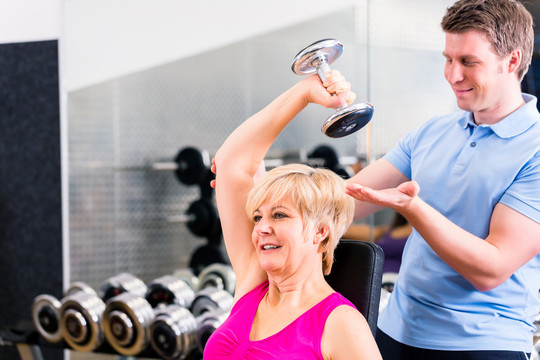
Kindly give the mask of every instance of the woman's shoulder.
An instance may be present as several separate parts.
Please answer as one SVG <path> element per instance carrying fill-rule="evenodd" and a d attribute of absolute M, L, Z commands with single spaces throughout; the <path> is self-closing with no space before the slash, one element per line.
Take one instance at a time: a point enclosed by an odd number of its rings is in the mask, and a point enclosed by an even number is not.
<path fill-rule="evenodd" d="M 377 348 L 372 332 L 365 318 L 356 308 L 345 303 L 336 307 L 327 318 L 321 343 L 321 349 L 324 358 L 350 358 L 352 354 L 355 359 L 380 359 L 380 355 Z"/>
<path fill-rule="evenodd" d="M 359 322 L 362 326 L 364 325 L 368 326 L 365 318 L 350 301 L 338 292 L 334 292 L 330 297 L 333 304 L 332 309 L 327 319 L 325 327 L 331 327 L 335 326 L 337 331 L 345 324 L 352 324 L 357 325 Z"/>

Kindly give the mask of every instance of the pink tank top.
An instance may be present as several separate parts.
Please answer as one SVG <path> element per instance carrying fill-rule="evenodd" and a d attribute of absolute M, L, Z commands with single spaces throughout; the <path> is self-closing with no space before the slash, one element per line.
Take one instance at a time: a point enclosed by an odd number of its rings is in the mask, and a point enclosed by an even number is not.
<path fill-rule="evenodd" d="M 268 281 L 265 281 L 238 300 L 232 309 L 229 317 L 211 336 L 205 346 L 203 360 L 242 359 L 323 359 L 321 352 L 321 341 L 326 319 L 335 308 L 341 305 L 355 306 L 339 293 L 333 293 L 311 308 L 279 332 L 264 339 L 255 341 L 249 340 L 250 331 L 259 304 L 268 290 Z"/>

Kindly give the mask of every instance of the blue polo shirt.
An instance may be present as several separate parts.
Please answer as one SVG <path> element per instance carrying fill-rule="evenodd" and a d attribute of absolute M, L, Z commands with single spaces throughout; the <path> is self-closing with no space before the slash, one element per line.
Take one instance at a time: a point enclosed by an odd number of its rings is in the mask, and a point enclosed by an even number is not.
<path fill-rule="evenodd" d="M 487 238 L 491 215 L 496 204 L 501 202 L 540 224 L 540 116 L 536 108 L 536 98 L 523 93 L 526 104 L 496 124 L 476 126 L 470 112 L 460 112 L 433 118 L 417 129 L 406 135 L 385 157 L 405 175 L 419 183 L 421 198 L 457 225 L 480 238 Z M 515 272 L 509 279 L 495 289 L 485 292 L 478 291 L 464 278 L 447 265 L 430 247 L 417 232 L 413 231 L 405 247 L 398 281 L 388 304 L 379 317 L 379 328 L 399 342 L 416 347 L 441 350 L 506 350 L 530 352 L 532 347 L 533 320 L 540 310 L 538 298 L 540 286 L 540 254 Z"/>

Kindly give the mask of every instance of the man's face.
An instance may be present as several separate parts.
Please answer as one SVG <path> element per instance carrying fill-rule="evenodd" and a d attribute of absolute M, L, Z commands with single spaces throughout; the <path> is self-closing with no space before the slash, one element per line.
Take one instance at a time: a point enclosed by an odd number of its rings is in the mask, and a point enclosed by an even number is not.
<path fill-rule="evenodd" d="M 446 58 L 444 73 L 445 77 L 455 93 L 458 105 L 461 109 L 475 113 L 475 117 L 494 115 L 500 110 L 508 96 L 510 90 L 515 90 L 516 73 L 509 73 L 508 69 L 509 57 L 501 57 L 495 53 L 486 35 L 481 32 L 473 30 L 462 33 L 446 33 L 446 46 L 443 54 Z"/>

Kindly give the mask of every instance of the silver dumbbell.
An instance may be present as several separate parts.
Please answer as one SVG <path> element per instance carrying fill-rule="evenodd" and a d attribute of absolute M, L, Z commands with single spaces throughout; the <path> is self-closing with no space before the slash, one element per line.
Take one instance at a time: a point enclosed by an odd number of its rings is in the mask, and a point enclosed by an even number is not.
<path fill-rule="evenodd" d="M 104 342 L 104 334 L 101 325 L 101 318 L 105 305 L 102 299 L 98 297 L 95 291 L 84 283 L 78 282 L 73 284 L 66 292 L 67 295 L 62 299 L 59 312 L 60 320 L 60 330 L 65 341 L 75 350 L 83 352 L 92 351 L 99 347 Z"/>
<path fill-rule="evenodd" d="M 130 273 L 124 272 L 109 278 L 104 281 L 101 286 L 101 298 L 106 302 L 111 298 L 121 294 L 121 293 L 128 292 L 144 297 L 147 290 L 147 286 L 142 280 Z"/>
<path fill-rule="evenodd" d="M 293 72 L 298 75 L 303 75 L 317 73 L 323 83 L 326 79 L 326 75 L 330 70 L 329 65 L 342 55 L 343 45 L 335 39 L 323 39 L 308 46 L 299 52 L 295 57 L 291 66 Z M 359 130 L 367 124 L 371 119 L 373 115 L 373 105 L 366 103 L 360 103 L 347 106 L 346 104 L 336 109 L 336 112 L 329 117 L 324 123 L 321 130 L 326 135 L 333 138 L 338 138 L 346 136 Z"/>
<path fill-rule="evenodd" d="M 32 318 L 35 328 L 42 337 L 49 342 L 53 343 L 57 343 L 62 340 L 62 336 L 60 328 L 60 312 L 61 302 L 54 296 L 47 294 L 40 294 L 33 300 L 32 311 Z"/>
<path fill-rule="evenodd" d="M 194 290 L 183 280 L 171 275 L 166 275 L 152 281 L 146 286 L 122 273 L 115 281 L 109 281 L 104 293 L 114 294 L 124 287 L 126 291 L 109 299 L 103 316 L 103 325 L 106 338 L 112 347 L 120 354 L 130 356 L 136 355 L 147 348 L 151 341 L 151 332 L 150 327 L 155 318 L 155 314 L 170 305 L 176 305 L 184 307 L 190 306 L 194 298 Z"/>
<path fill-rule="evenodd" d="M 184 269 L 178 269 L 173 272 L 173 276 L 176 278 L 185 281 L 195 292 L 198 288 L 199 284 L 199 280 L 198 278 L 191 269 L 187 268 L 182 268 Z"/>
<path fill-rule="evenodd" d="M 227 319 L 230 314 L 230 310 L 218 309 L 213 309 L 215 310 L 205 312 L 201 315 L 196 318 L 198 324 L 197 333 L 197 344 L 200 352 L 204 354 L 204 349 L 208 340 L 218 327 L 222 325 L 225 320 Z"/>
<path fill-rule="evenodd" d="M 150 326 L 150 336 L 152 348 L 163 358 L 168 360 L 185 359 L 191 352 L 197 348 L 197 333 L 198 325 L 196 319 L 189 310 L 179 305 L 173 304 L 157 310 L 155 314 L 155 318 Z"/>
<path fill-rule="evenodd" d="M 152 281 L 148 285 L 145 297 L 152 307 L 156 308 L 161 305 L 163 306 L 175 304 L 185 307 L 189 307 L 194 299 L 195 292 L 187 282 L 172 275 L 166 275 Z"/>
<path fill-rule="evenodd" d="M 224 290 L 213 287 L 206 287 L 196 293 L 195 298 L 192 304 L 191 309 L 192 314 L 197 317 L 207 312 L 218 310 L 228 311 L 231 309 L 233 301 L 233 296 L 228 292 Z"/>
<path fill-rule="evenodd" d="M 42 337 L 49 342 L 54 343 L 58 343 L 63 339 L 60 327 L 60 310 L 62 305 L 61 301 L 54 296 L 49 294 L 40 294 L 33 300 L 32 311 L 32 318 L 35 328 Z M 97 295 L 94 290 L 84 282 L 73 282 L 64 293 L 64 297 L 71 295 L 77 292 L 85 292 L 93 295 Z"/>
<path fill-rule="evenodd" d="M 131 292 L 124 292 L 108 300 L 103 313 L 102 324 L 106 338 L 109 343 L 118 353 L 128 356 L 135 356 L 148 347 L 149 343 L 149 327 L 154 318 L 154 310 L 144 297 Z"/>
<path fill-rule="evenodd" d="M 207 287 L 213 287 L 224 290 L 230 293 L 230 294 L 234 294 L 236 284 L 236 280 L 234 272 L 231 266 L 224 264 L 219 263 L 215 263 L 208 266 L 202 270 L 198 277 L 199 283 L 198 289 L 201 290 Z"/>

